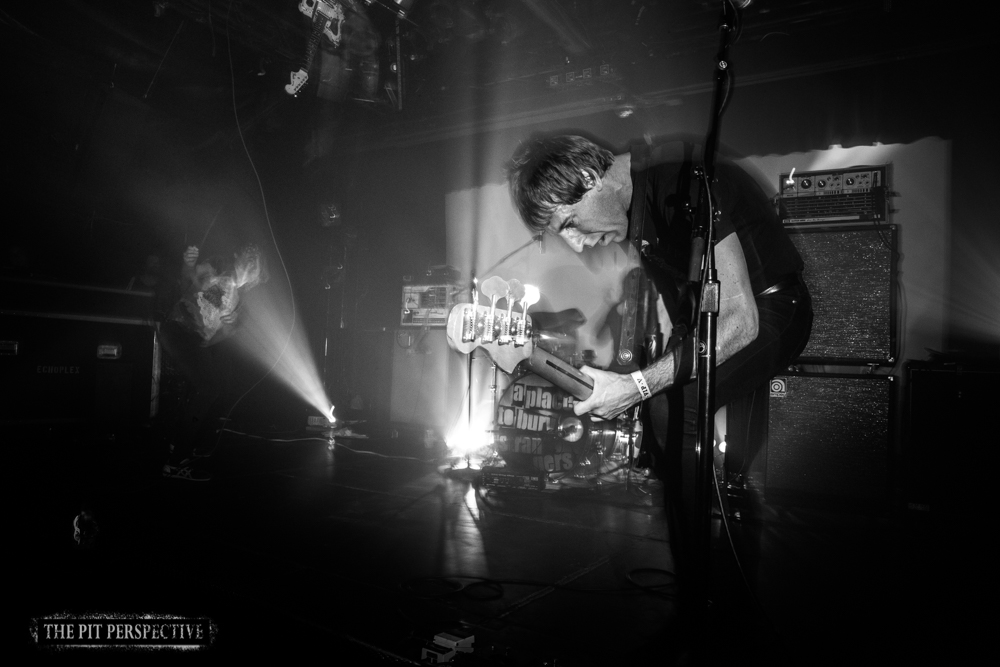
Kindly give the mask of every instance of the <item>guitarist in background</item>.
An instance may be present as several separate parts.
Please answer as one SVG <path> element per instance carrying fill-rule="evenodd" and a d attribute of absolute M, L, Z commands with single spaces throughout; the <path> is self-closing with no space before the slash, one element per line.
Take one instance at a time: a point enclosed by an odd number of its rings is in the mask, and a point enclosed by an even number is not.
<path fill-rule="evenodd" d="M 649 400 L 652 414 L 664 414 L 665 396 L 672 394 L 671 409 L 684 392 L 691 423 L 683 432 L 693 434 L 696 406 L 693 321 L 698 315 L 685 291 L 689 269 L 692 222 L 685 206 L 697 204 L 697 181 L 692 175 L 694 144 L 678 142 L 662 145 L 654 159 L 645 145 L 619 156 L 578 135 L 530 139 L 518 150 L 507 170 L 512 199 L 523 221 L 532 232 L 556 234 L 578 253 L 597 245 L 628 242 L 631 223 L 639 207 L 643 207 L 642 264 L 662 297 L 661 328 L 672 333 L 662 356 L 630 376 L 587 367 L 581 370 L 595 381 L 592 397 L 576 404 L 575 411 L 610 419 L 642 400 Z M 755 390 L 766 390 L 768 381 L 801 353 L 811 331 L 812 311 L 808 290 L 801 279 L 803 261 L 782 226 L 769 199 L 749 174 L 730 162 L 719 160 L 713 192 L 721 212 L 716 231 L 716 254 L 721 293 L 717 348 L 716 403 L 719 407 L 740 400 L 753 404 Z M 666 425 L 653 423 L 659 441 L 651 450 L 654 470 L 664 479 L 676 512 L 683 504 L 680 492 L 682 479 L 693 480 L 693 471 L 682 465 L 682 454 L 693 454 L 694 438 L 666 438 Z M 726 454 L 727 483 L 739 486 L 753 455 L 731 439 Z M 671 433 L 678 433 L 676 419 L 670 423 Z M 766 404 L 760 397 L 755 418 Z M 641 190 L 645 190 L 644 201 L 636 201 Z"/>
<path fill-rule="evenodd" d="M 260 280 L 260 263 L 255 250 L 246 251 L 235 261 L 213 256 L 199 263 L 199 248 L 190 245 L 184 253 L 180 277 L 176 285 L 178 297 L 159 329 L 159 338 L 165 354 L 166 376 L 173 372 L 176 394 L 164 403 L 164 419 L 170 442 L 170 454 L 162 475 L 192 481 L 207 481 L 210 477 L 208 473 L 193 466 L 194 459 L 210 453 L 215 443 L 214 423 L 222 415 L 223 401 L 232 373 L 233 351 L 227 342 L 236 331 L 240 287 L 250 288 Z"/>

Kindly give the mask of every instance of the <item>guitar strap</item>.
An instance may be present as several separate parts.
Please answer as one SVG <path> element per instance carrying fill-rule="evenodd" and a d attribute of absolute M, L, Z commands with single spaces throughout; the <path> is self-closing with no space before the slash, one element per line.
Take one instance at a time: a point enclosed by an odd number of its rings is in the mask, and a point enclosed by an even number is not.
<path fill-rule="evenodd" d="M 631 268 L 625 278 L 624 291 L 625 298 L 622 316 L 621 331 L 616 359 L 617 365 L 637 368 L 636 349 L 636 333 L 641 286 L 643 282 L 643 273 L 641 269 L 640 254 L 643 242 L 648 174 L 649 148 L 644 144 L 632 148 L 631 156 L 631 166 L 633 171 L 638 171 L 638 177 L 633 180 L 633 188 L 630 209 L 630 227 L 629 242 L 627 250 L 628 264 Z"/>
<path fill-rule="evenodd" d="M 642 288 L 646 283 L 644 273 L 633 269 L 625 279 L 625 300 L 622 316 L 622 325 L 616 364 L 633 370 L 638 367 L 637 362 L 649 363 L 656 358 L 655 352 L 678 348 L 683 352 L 679 355 L 679 377 L 689 378 L 693 370 L 693 333 L 696 319 L 698 300 L 698 285 L 685 282 L 684 278 L 670 268 L 659 255 L 660 250 L 656 244 L 647 245 L 651 237 L 643 235 L 646 215 L 646 195 L 648 191 L 648 169 L 652 162 L 652 152 L 649 146 L 642 144 L 632 149 L 632 169 L 636 176 L 633 183 L 630 222 L 629 262 L 637 261 L 638 255 L 642 256 L 644 268 L 653 271 L 654 280 L 667 281 L 663 285 L 657 284 L 671 318 L 672 328 L 669 341 L 644 360 L 636 359 L 635 354 L 640 349 L 636 339 L 637 328 L 642 337 L 648 326 L 639 320 L 655 317 L 655 299 L 651 290 Z M 661 159 L 678 162 L 677 183 L 672 199 L 673 216 L 687 217 L 686 225 L 693 225 L 691 204 L 696 203 L 699 193 L 698 180 L 692 177 L 698 147 L 697 143 L 685 137 L 661 144 L 657 149 Z"/>

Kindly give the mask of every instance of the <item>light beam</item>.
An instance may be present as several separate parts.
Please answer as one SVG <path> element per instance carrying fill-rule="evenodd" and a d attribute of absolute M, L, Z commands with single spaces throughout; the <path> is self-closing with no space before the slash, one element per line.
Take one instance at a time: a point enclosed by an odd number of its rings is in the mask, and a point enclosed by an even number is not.
<path fill-rule="evenodd" d="M 237 337 L 242 350 L 264 368 L 269 369 L 283 384 L 331 422 L 335 421 L 333 417 L 334 406 L 327 396 L 301 323 L 293 313 L 290 292 L 283 293 L 271 283 L 246 294 L 241 321 L 244 335 Z"/>

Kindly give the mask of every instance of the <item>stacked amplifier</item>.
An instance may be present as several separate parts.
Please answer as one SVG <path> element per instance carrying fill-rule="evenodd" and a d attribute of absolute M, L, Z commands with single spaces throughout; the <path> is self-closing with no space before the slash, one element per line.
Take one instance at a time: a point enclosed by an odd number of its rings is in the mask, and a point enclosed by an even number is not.
<path fill-rule="evenodd" d="M 438 266 L 427 269 L 421 276 L 404 276 L 403 281 L 400 327 L 444 328 L 450 311 L 456 301 L 456 295 L 460 292 L 459 281 L 459 273 L 455 268 L 448 266 Z"/>
<path fill-rule="evenodd" d="M 846 169 L 783 174 L 779 178 L 779 212 L 783 223 L 806 264 L 803 276 L 812 296 L 814 315 L 812 336 L 798 363 L 858 366 L 891 366 L 895 364 L 897 351 L 897 228 L 887 223 L 887 165 L 853 167 Z"/>
<path fill-rule="evenodd" d="M 728 440 L 747 439 L 746 483 L 766 501 L 789 504 L 878 505 L 889 499 L 894 431 L 894 378 L 877 370 L 895 366 L 897 355 L 897 226 L 888 223 L 888 166 L 883 165 L 780 174 L 778 208 L 781 220 L 804 261 L 804 278 L 812 298 L 814 320 L 810 340 L 790 371 L 772 379 L 770 385 L 747 399 L 757 404 L 731 405 L 727 415 Z"/>
<path fill-rule="evenodd" d="M 462 299 L 468 299 L 468 294 L 460 285 L 460 273 L 453 266 L 433 266 L 418 274 L 403 276 L 400 327 L 394 332 L 392 344 L 392 375 L 390 393 L 389 419 L 393 424 L 420 427 L 442 435 L 455 420 L 456 406 L 460 406 L 466 384 L 463 379 L 464 364 L 449 347 L 445 330 L 449 313 L 454 305 Z"/>
<path fill-rule="evenodd" d="M 780 214 L 784 224 L 860 222 L 885 222 L 887 211 L 887 189 L 886 184 L 887 166 L 856 166 L 845 170 L 831 170 L 782 174 L 779 183 Z"/>

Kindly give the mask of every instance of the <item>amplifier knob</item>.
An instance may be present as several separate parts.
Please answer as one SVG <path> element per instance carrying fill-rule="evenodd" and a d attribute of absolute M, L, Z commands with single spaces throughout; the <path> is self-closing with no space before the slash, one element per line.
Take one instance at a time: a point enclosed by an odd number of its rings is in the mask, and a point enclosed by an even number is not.
<path fill-rule="evenodd" d="M 812 183 L 810 179 L 806 178 L 807 179 L 802 179 L 800 182 L 800 187 L 804 189 L 807 189 L 811 187 Z"/>
<path fill-rule="evenodd" d="M 817 187 L 822 188 L 824 188 L 826 185 L 826 181 L 824 180 L 821 180 L 817 181 Z"/>
<path fill-rule="evenodd" d="M 847 178 L 846 179 L 846 183 L 849 187 L 850 186 L 854 185 L 855 181 L 853 177 L 849 177 Z"/>

